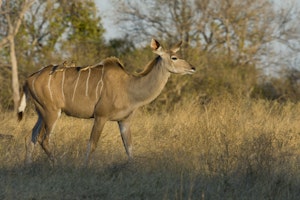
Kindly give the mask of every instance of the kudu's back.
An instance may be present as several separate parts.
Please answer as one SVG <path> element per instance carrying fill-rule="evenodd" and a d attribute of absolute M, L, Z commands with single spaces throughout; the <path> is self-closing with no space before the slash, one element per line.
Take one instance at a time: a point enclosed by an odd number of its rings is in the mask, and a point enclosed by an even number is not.
<path fill-rule="evenodd" d="M 68 115 L 81 118 L 89 118 L 93 117 L 95 106 L 101 97 L 106 85 L 105 82 L 105 74 L 114 69 L 114 68 L 122 73 L 123 69 L 119 67 L 117 63 L 115 65 L 111 62 L 104 62 L 98 65 L 83 67 L 74 67 L 66 68 L 62 70 L 53 72 L 53 66 L 48 66 L 33 74 L 26 80 L 26 89 L 33 99 L 36 106 L 47 110 L 48 111 L 60 109 Z"/>

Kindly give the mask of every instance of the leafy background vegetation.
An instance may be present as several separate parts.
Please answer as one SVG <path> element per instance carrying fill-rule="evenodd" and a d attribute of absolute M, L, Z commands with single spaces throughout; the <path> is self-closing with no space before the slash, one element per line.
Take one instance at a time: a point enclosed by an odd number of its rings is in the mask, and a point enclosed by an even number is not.
<path fill-rule="evenodd" d="M 98 12 L 94 1 L 40 0 L 8 1 L 2 0 L 0 14 L 1 25 L 0 30 L 0 161 L 0 199 L 135 199 L 228 199 L 298 199 L 300 180 L 300 156 L 299 97 L 299 61 L 297 57 L 299 50 L 299 6 L 296 1 L 289 1 L 283 5 L 276 1 L 249 0 L 244 1 L 234 0 L 218 1 L 168 0 L 114 1 L 111 16 L 123 32 L 123 37 L 108 40 L 104 38 L 105 30 L 102 24 L 102 13 Z M 51 168 L 45 155 L 38 146 L 35 151 L 35 163 L 30 167 L 23 166 L 24 152 L 24 136 L 30 133 L 36 119 L 33 109 L 27 109 L 25 121 L 17 124 L 14 111 L 19 91 L 26 77 L 46 65 L 61 63 L 65 60 L 74 60 L 78 66 L 98 63 L 107 56 L 118 56 L 129 72 L 140 71 L 154 56 L 148 44 L 153 36 L 168 48 L 179 40 L 183 40 L 182 56 L 197 68 L 197 73 L 191 76 L 172 76 L 159 98 L 139 111 L 132 126 L 135 159 L 129 164 L 115 123 L 107 123 L 92 165 L 87 168 L 81 167 L 89 134 L 93 121 L 62 117 L 52 137 L 52 144 L 59 162 L 56 167 Z"/>
<path fill-rule="evenodd" d="M 116 56 L 120 58 L 128 71 L 141 70 L 153 57 L 148 44 L 153 36 L 168 47 L 180 40 L 184 41 L 181 55 L 198 68 L 198 73 L 191 77 L 173 77 L 158 101 L 170 105 L 182 98 L 187 97 L 210 99 L 227 93 L 248 97 L 297 102 L 299 98 L 298 84 L 299 76 L 298 60 L 299 44 L 299 31 L 296 26 L 299 19 L 299 6 L 296 1 L 290 1 L 285 4 L 275 1 L 240 1 L 236 0 L 222 1 L 207 1 L 179 0 L 171 1 L 161 0 L 151 1 L 147 0 L 137 1 L 112 1 L 114 10 L 110 11 L 110 16 L 119 28 L 115 30 L 123 33 L 123 37 L 105 40 L 104 36 L 105 30 L 102 24 L 101 12 L 98 12 L 94 0 L 84 1 L 27 0 L 22 2 L 18 1 L 2 1 L 0 17 L 1 22 L 0 41 L 1 60 L 0 65 L 0 78 L 2 86 L 0 90 L 0 100 L 2 109 L 13 109 L 16 94 L 16 90 L 20 90 L 22 83 L 28 75 L 46 65 L 61 63 L 65 60 L 74 60 L 77 65 L 83 65 L 94 64 L 109 56 Z M 10 53 L 12 46 L 9 41 L 10 36 L 14 38 L 15 57 L 19 80 L 12 79 L 14 72 L 11 67 L 13 59 Z M 24 7 L 26 8 L 18 30 L 14 29 L 19 19 Z M 10 29 L 15 30 L 11 34 Z M 12 84 L 17 81 L 21 83 Z"/>

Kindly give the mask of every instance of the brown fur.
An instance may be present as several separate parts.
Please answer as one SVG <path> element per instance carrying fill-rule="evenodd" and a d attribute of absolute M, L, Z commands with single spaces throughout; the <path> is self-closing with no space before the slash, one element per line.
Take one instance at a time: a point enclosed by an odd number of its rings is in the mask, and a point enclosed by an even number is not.
<path fill-rule="evenodd" d="M 152 71 L 153 68 L 156 64 L 160 58 L 158 55 L 157 57 L 148 64 L 144 69 L 144 70 L 136 74 L 136 76 L 144 76 L 148 74 L 148 73 Z"/>
<path fill-rule="evenodd" d="M 101 63 L 101 64 L 106 65 L 114 65 L 118 66 L 125 71 L 125 68 L 123 64 L 118 58 L 114 57 L 107 57 L 109 58 L 105 58 Z"/>
<path fill-rule="evenodd" d="M 144 71 L 137 76 L 129 74 L 125 71 L 122 63 L 115 57 L 106 58 L 101 62 L 93 66 L 82 69 L 77 67 L 65 68 L 62 72 L 50 74 L 53 66 L 48 66 L 33 74 L 27 79 L 24 87 L 25 91 L 24 95 L 29 94 L 35 105 L 38 115 L 38 119 L 36 124 L 32 131 L 32 137 L 27 140 L 27 145 L 26 162 L 30 163 L 34 145 L 37 141 L 41 144 L 51 161 L 55 160 L 49 145 L 49 137 L 55 126 L 57 120 L 62 112 L 74 117 L 85 118 L 94 118 L 94 125 L 91 134 L 87 152 L 87 164 L 91 154 L 95 149 L 104 125 L 108 121 L 117 121 L 119 125 L 121 134 L 126 151 L 129 157 L 132 157 L 131 148 L 131 139 L 130 124 L 134 111 L 141 106 L 153 101 L 161 92 L 165 85 L 171 73 L 185 74 L 194 72 L 195 68 L 185 61 L 176 57 L 176 60 L 171 59 L 171 56 L 177 56 L 176 52 L 179 48 L 171 53 L 164 51 L 160 45 L 156 40 L 152 40 L 151 46 L 153 50 L 159 56 L 146 66 Z M 25 98 L 22 97 L 19 110 L 19 116 L 21 116 L 26 106 Z"/>

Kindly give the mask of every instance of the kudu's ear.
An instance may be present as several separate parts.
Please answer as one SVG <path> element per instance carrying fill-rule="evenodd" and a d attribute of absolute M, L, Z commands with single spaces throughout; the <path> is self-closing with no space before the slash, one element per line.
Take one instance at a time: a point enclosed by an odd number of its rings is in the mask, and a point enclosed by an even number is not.
<path fill-rule="evenodd" d="M 182 44 L 182 41 L 181 41 L 178 43 L 172 48 L 171 49 L 172 52 L 175 53 L 179 51 Z"/>
<path fill-rule="evenodd" d="M 159 42 L 154 39 L 153 40 L 152 38 L 151 43 L 150 45 L 153 52 L 159 55 L 162 55 L 164 51 L 163 50 L 163 49 L 160 44 Z"/>

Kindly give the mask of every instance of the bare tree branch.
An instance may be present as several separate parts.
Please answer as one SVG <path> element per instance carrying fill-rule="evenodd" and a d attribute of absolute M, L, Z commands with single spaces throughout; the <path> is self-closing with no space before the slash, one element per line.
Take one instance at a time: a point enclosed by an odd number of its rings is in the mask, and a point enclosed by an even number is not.
<path fill-rule="evenodd" d="M 9 44 L 10 50 L 10 58 L 12 74 L 12 85 L 13 93 L 14 109 L 16 110 L 18 105 L 19 97 L 20 99 L 19 89 L 18 70 L 16 54 L 15 49 L 15 37 L 18 32 L 24 16 L 26 11 L 27 11 L 34 2 L 34 0 L 24 0 L 16 17 L 13 19 L 11 15 L 15 14 L 11 12 L 5 12 L 5 16 L 8 30 L 7 31 L 7 36 L 3 38 L 1 42 L 0 43 L 0 47 L 7 46 L 5 45 Z M 10 2 L 6 2 L 6 9 L 9 10 L 11 5 Z"/>
<path fill-rule="evenodd" d="M 19 12 L 15 20 L 13 22 L 10 15 L 10 9 L 9 5 L 4 6 L 6 7 L 3 13 L 4 13 L 6 19 L 8 24 L 8 32 L 6 37 L 2 38 L 2 39 L 0 42 L 0 48 L 4 48 L 4 47 L 8 46 L 9 38 L 10 37 L 14 37 L 17 33 L 19 29 L 26 11 L 29 9 L 34 2 L 34 0 L 24 0 L 22 4 Z M 2 4 L 2 0 L 1 1 L 0 3 Z"/>

